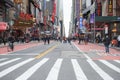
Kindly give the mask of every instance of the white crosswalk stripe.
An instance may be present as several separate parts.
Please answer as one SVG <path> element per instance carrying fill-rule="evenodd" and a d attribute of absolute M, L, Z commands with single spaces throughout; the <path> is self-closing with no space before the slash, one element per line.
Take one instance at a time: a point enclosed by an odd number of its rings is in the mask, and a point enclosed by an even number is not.
<path fill-rule="evenodd" d="M 14 80 L 26 80 L 39 68 L 46 62 L 50 59 L 44 58 L 46 59 L 44 59 L 32 67 L 30 68 L 24 73 L 19 77 L 16 79 Z"/>
<path fill-rule="evenodd" d="M 35 59 L 33 58 L 31 58 L 27 60 L 17 64 L 6 69 L 0 72 L 0 78 L 6 75 L 16 69 L 29 62 Z"/>
<path fill-rule="evenodd" d="M 47 80 L 59 80 L 57 79 L 58 77 L 59 72 L 63 59 L 58 59 L 55 63 L 48 75 L 46 79 Z"/>
<path fill-rule="evenodd" d="M 98 66 L 91 60 L 87 60 L 88 62 L 95 71 L 105 80 L 115 80 L 111 77 Z"/>
<path fill-rule="evenodd" d="M 120 68 L 119 68 L 108 62 L 104 60 L 100 60 L 100 62 L 101 62 L 110 68 L 114 70 L 119 73 L 120 73 Z"/>
<path fill-rule="evenodd" d="M 3 61 L 7 59 L 8 58 L 4 58 L 0 59 L 0 61 Z"/>
<path fill-rule="evenodd" d="M 22 58 L 16 58 L 11 60 L 1 63 L 0 62 L 0 67 L 9 63 L 11 63 L 20 59 Z"/>
<path fill-rule="evenodd" d="M 120 60 L 114 60 L 115 62 L 120 63 Z"/>
<path fill-rule="evenodd" d="M 74 70 L 76 75 L 77 80 L 88 80 L 81 68 L 78 63 L 76 59 L 72 59 L 71 61 L 73 65 Z"/>
<path fill-rule="evenodd" d="M 120 73 L 120 68 L 105 60 L 98 60 L 96 62 L 94 61 L 90 59 L 89 59 L 85 62 L 89 65 L 85 65 L 87 66 L 93 69 L 90 69 L 96 73 L 99 73 L 95 76 L 98 76 L 102 78 L 104 80 L 114 80 L 113 75 L 111 78 L 110 74 L 111 75 L 110 73 L 106 73 L 103 68 L 102 68 L 96 63 L 97 62 L 101 63 L 107 67 L 109 67 L 110 70 L 114 70 L 115 74 L 116 72 Z M 35 75 L 32 75 L 37 73 L 37 70 L 42 69 L 42 65 L 43 66 L 49 63 L 50 62 L 51 62 L 51 59 L 49 58 L 44 58 L 38 62 L 34 63 L 31 64 L 34 66 L 28 67 L 28 68 L 25 72 L 21 73 L 20 74 L 16 76 L 14 80 L 26 80 L 30 79 Z M 14 65 L 2 70 L 0 73 L 0 78 L 6 77 L 6 75 L 10 75 L 11 77 L 11 74 L 9 73 L 14 72 L 12 73 L 16 72 L 14 70 L 18 69 L 24 65 L 30 64 L 31 61 L 35 60 L 35 58 L 28 58 L 27 60 L 21 61 L 24 60 L 20 58 L 17 58 L 13 59 L 10 60 L 8 59 L 10 61 L 5 61 L 1 64 L 0 64 L 2 67 L 10 64 L 11 63 L 12 63 L 20 59 L 22 60 L 18 63 Z M 49 68 L 52 70 L 48 71 L 50 70 L 45 70 L 49 72 L 45 72 L 47 77 L 46 76 L 44 80 L 59 80 L 59 76 L 60 78 L 63 74 L 62 73 L 60 77 L 59 74 L 60 76 L 60 71 L 62 71 L 61 68 L 62 68 L 66 65 L 61 64 L 65 61 L 64 60 L 63 58 L 59 58 L 54 62 L 51 63 L 53 63 L 53 67 L 51 64 L 52 67 Z M 80 64 L 82 61 L 79 63 L 80 62 L 76 59 L 70 59 L 68 60 L 71 65 L 70 69 L 74 71 L 73 74 L 75 74 L 75 78 L 77 78 L 73 80 L 89 80 L 89 78 L 87 74 L 90 74 L 88 73 L 86 74 L 85 72 L 87 71 L 83 71 L 86 69 L 83 69 L 82 70 L 83 66 L 84 65 Z M 120 62 L 120 60 L 112 60 L 117 64 L 119 64 Z M 3 60 L 5 59 L 4 57 Z M 0 68 L 2 69 L 1 66 Z M 2 60 L 1 58 L 0 60 Z M 70 72 L 69 74 L 71 74 Z M 41 77 L 40 75 L 39 77 Z"/>

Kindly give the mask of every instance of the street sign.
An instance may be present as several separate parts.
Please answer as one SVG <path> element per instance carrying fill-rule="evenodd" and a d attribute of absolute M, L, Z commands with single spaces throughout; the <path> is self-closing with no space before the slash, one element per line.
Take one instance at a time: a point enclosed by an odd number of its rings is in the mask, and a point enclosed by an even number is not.
<path fill-rule="evenodd" d="M 83 19 L 84 18 L 80 17 L 80 23 L 79 28 L 81 29 L 83 25 L 82 23 Z"/>

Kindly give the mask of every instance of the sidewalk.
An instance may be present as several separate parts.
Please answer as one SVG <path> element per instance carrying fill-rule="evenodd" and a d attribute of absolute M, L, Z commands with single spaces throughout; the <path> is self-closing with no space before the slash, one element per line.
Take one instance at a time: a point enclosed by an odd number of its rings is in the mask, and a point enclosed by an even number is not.
<path fill-rule="evenodd" d="M 28 43 L 16 42 L 14 42 L 14 45 L 21 45 L 33 43 L 37 42 L 39 41 L 32 41 Z M 0 43 L 0 48 L 5 47 L 9 46 L 8 45 L 8 43 L 5 44 L 5 46 L 3 42 L 1 45 Z"/>
<path fill-rule="evenodd" d="M 92 43 L 88 43 L 86 46 L 84 43 L 80 44 L 78 44 L 78 41 L 73 42 L 76 44 L 74 45 L 77 45 L 82 51 L 87 52 L 91 51 L 92 50 L 96 50 L 101 52 L 105 52 L 105 48 L 103 44 Z M 120 54 L 120 48 L 116 47 L 118 48 L 114 47 L 110 47 L 110 53 L 113 54 Z"/>
<path fill-rule="evenodd" d="M 74 41 L 76 42 L 73 42 L 81 51 L 88 54 L 88 55 L 91 54 L 95 54 L 96 56 L 91 57 L 91 59 L 96 60 L 120 60 L 120 49 L 112 48 L 110 48 L 110 53 L 108 54 L 105 53 L 105 48 L 103 44 L 99 44 L 89 43 L 87 45 L 83 44 L 78 44 L 78 41 Z"/>
<path fill-rule="evenodd" d="M 42 44 L 42 41 L 38 42 L 39 41 L 31 41 L 33 42 L 25 43 L 16 43 L 15 41 L 14 46 L 15 44 L 14 49 L 14 51 L 12 51 L 8 52 L 7 48 L 8 44 L 4 45 L 5 44 L 0 45 L 0 54 L 7 54 L 13 52 L 14 52 L 28 48 L 36 46 Z"/>
<path fill-rule="evenodd" d="M 115 49 L 119 51 L 120 51 L 120 47 L 114 47 L 110 46 L 110 48 Z M 96 43 L 98 45 L 103 46 L 105 45 L 101 43 L 99 44 Z"/>

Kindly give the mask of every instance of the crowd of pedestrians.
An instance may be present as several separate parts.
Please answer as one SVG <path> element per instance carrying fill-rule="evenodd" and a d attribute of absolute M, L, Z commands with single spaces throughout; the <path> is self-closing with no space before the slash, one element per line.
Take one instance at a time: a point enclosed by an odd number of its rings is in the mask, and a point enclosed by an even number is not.
<path fill-rule="evenodd" d="M 44 42 L 44 46 L 46 44 L 50 44 L 50 36 L 46 35 L 44 35 L 43 40 Z"/>
<path fill-rule="evenodd" d="M 104 44 L 106 53 L 109 53 L 109 48 L 110 46 L 115 47 L 120 47 L 120 35 L 116 36 L 118 37 L 113 37 L 113 39 L 109 39 L 111 38 L 107 35 L 103 38 L 102 38 L 99 36 L 96 37 L 96 43 L 99 43 Z M 8 44 L 8 52 L 11 48 L 12 52 L 14 49 L 14 42 L 20 42 L 24 43 L 25 42 L 29 42 L 31 40 L 30 37 L 31 36 L 25 35 L 22 37 L 17 37 L 11 34 L 9 35 L 7 36 L 9 37 L 1 38 L 0 39 L 1 40 L 2 40 L 5 46 L 7 42 Z M 90 36 L 85 34 L 80 34 L 76 37 L 75 36 L 63 37 L 56 37 L 56 40 L 61 42 L 64 43 L 70 43 L 71 45 L 71 41 L 73 41 L 78 40 L 78 44 L 83 44 L 88 45 L 88 42 L 91 42 Z M 49 35 L 44 35 L 42 38 L 42 39 L 44 43 L 44 45 L 49 44 L 50 44 L 51 36 Z"/>

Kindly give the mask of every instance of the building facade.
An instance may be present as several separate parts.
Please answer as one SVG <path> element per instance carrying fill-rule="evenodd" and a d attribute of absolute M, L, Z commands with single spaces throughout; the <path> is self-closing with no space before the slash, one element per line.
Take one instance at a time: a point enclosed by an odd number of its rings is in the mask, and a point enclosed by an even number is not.
<path fill-rule="evenodd" d="M 93 32 L 94 38 L 94 39 L 98 36 L 102 37 L 101 38 L 105 37 L 105 35 L 109 35 L 111 39 L 114 37 L 115 37 L 120 34 L 120 27 L 119 29 L 120 24 L 119 26 L 120 22 L 119 3 L 118 1 L 120 0 L 91 0 L 91 4 L 89 4 L 89 7 L 84 6 L 88 3 L 84 2 L 83 2 L 84 4 L 82 6 L 83 12 L 82 10 L 83 16 L 83 17 L 87 19 L 88 25 L 89 23 L 88 30 L 89 32 Z"/>

